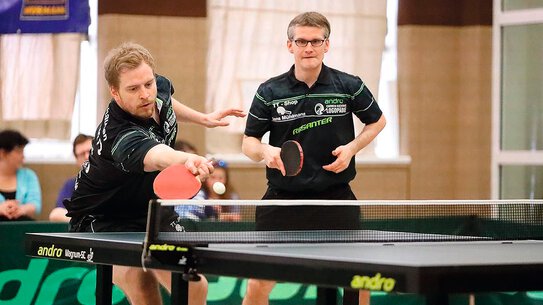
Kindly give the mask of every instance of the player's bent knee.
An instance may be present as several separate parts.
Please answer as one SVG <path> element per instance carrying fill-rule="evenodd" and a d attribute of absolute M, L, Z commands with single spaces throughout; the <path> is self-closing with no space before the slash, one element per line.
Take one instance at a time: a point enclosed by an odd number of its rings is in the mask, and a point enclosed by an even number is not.
<path fill-rule="evenodd" d="M 189 288 L 191 293 L 195 293 L 200 295 L 203 294 L 207 294 L 208 287 L 208 283 L 206 278 L 204 276 L 200 275 L 201 277 L 199 281 L 190 281 L 189 284 Z"/>
<path fill-rule="evenodd" d="M 155 283 L 154 278 L 150 278 L 139 268 L 120 266 L 115 265 L 113 268 L 112 278 L 113 284 L 117 285 L 122 289 L 128 289 L 132 288 L 136 289 L 143 288 L 148 285 Z"/>
<path fill-rule="evenodd" d="M 161 299 L 158 282 L 152 273 L 146 273 L 140 268 L 120 266 L 113 266 L 113 283 L 119 287 L 124 292 L 131 304 L 135 305 L 144 304 L 161 304 Z"/>
<path fill-rule="evenodd" d="M 202 304 L 206 304 L 207 295 L 208 291 L 208 282 L 206 278 L 202 275 L 200 275 L 200 280 L 198 281 L 193 281 L 189 282 L 189 294 L 190 304 L 193 305 Z"/>
<path fill-rule="evenodd" d="M 270 294 L 274 287 L 276 283 L 275 281 L 259 280 L 253 279 L 249 279 L 247 285 L 247 293 L 248 295 L 253 294 L 258 294 L 267 296 Z"/>

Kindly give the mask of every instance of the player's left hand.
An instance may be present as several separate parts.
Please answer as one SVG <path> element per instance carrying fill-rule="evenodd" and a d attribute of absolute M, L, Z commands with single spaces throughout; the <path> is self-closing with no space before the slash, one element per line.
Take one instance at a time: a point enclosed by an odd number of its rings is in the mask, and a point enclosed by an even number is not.
<path fill-rule="evenodd" d="M 335 161 L 330 164 L 323 166 L 323 169 L 336 173 L 340 173 L 347 168 L 351 160 L 354 155 L 354 153 L 348 145 L 344 145 L 337 147 L 333 152 L 332 150 L 332 155 L 337 157 Z"/>
<path fill-rule="evenodd" d="M 227 108 L 229 109 L 214 111 L 216 112 L 209 113 L 204 116 L 204 123 L 203 121 L 204 126 L 211 128 L 216 127 L 224 126 L 228 126 L 229 122 L 221 120 L 228 116 L 241 117 L 245 117 L 247 113 L 244 113 L 242 109 L 232 108 Z"/>

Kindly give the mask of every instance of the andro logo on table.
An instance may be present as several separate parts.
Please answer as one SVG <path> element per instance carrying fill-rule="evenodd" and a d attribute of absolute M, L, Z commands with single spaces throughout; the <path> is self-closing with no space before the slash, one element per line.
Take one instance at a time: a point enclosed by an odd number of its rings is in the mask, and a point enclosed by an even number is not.
<path fill-rule="evenodd" d="M 373 277 L 357 275 L 354 275 L 351 282 L 351 287 L 355 289 L 363 289 L 375 291 L 381 291 L 390 292 L 394 289 L 396 281 L 395 279 L 382 277 L 380 273 L 376 273 Z"/>
<path fill-rule="evenodd" d="M 188 248 L 186 247 L 182 247 L 173 245 L 165 244 L 159 245 L 161 244 L 153 244 L 149 246 L 149 250 L 156 251 L 171 251 L 188 252 Z"/>
<path fill-rule="evenodd" d="M 53 244 L 52 243 L 51 247 L 39 247 L 37 253 L 37 255 L 47 257 L 61 257 L 63 250 L 62 248 L 55 248 L 55 245 Z"/>
<path fill-rule="evenodd" d="M 74 250 L 69 249 L 55 246 L 55 244 L 51 244 L 50 246 L 41 246 L 37 247 L 36 254 L 43 257 L 48 258 L 66 258 L 72 260 L 78 260 L 82 261 L 93 262 L 94 253 L 92 248 L 86 248 L 82 250 L 81 248 Z"/>

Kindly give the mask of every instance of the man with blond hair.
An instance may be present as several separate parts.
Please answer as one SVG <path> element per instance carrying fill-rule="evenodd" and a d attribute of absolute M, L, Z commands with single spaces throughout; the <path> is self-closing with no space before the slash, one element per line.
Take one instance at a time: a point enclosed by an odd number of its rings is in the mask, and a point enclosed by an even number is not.
<path fill-rule="evenodd" d="M 64 203 L 69 212 L 71 231 L 78 232 L 141 232 L 146 230 L 147 213 L 149 200 L 156 197 L 153 191 L 152 184 L 158 172 L 173 164 L 183 164 L 196 175 L 203 179 L 213 171 L 213 167 L 207 159 L 199 155 L 173 150 L 177 132 L 177 120 L 192 122 L 208 127 L 225 126 L 229 124 L 221 119 L 230 116 L 242 117 L 245 113 L 238 109 L 229 109 L 206 114 L 193 110 L 173 98 L 174 89 L 170 80 L 155 73 L 154 60 L 149 51 L 140 45 L 133 43 L 125 43 L 109 53 L 104 63 L 105 75 L 112 99 L 96 131 L 89 160 L 83 166 L 78 175 L 73 196 Z M 146 272 L 141 268 L 122 266 L 113 266 L 113 282 L 123 290 L 132 305 L 162 304 L 159 288 L 159 283 L 171 292 L 171 271 L 150 269 Z M 189 304 L 194 305 L 202 305 L 206 303 L 207 289 L 207 280 L 203 276 L 200 281 L 189 283 Z M 169 208 L 162 216 L 161 231 L 176 231 L 183 230 L 176 213 Z"/>

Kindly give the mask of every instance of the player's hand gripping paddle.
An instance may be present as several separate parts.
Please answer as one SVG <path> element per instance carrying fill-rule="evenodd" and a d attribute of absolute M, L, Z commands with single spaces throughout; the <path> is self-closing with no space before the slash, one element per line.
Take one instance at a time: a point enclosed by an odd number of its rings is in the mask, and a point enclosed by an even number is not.
<path fill-rule="evenodd" d="M 161 171 L 154 180 L 153 187 L 155 194 L 162 199 L 189 199 L 195 196 L 201 187 L 201 183 L 200 179 L 187 169 L 184 164 L 174 164 Z"/>
<path fill-rule="evenodd" d="M 282 144 L 281 149 L 280 156 L 286 171 L 286 176 L 293 176 L 297 175 L 301 171 L 303 164 L 304 157 L 302 148 L 300 144 L 296 141 L 292 140 L 288 140 Z"/>

